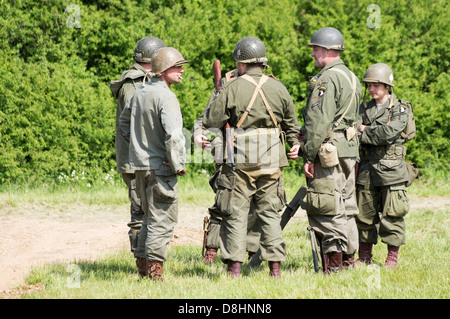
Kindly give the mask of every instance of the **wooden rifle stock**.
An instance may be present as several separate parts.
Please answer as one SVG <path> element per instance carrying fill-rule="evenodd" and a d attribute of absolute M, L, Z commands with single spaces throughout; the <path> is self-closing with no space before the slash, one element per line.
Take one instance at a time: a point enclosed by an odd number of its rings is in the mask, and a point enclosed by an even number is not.
<path fill-rule="evenodd" d="M 235 170 L 234 155 L 234 148 L 230 124 L 227 122 L 224 128 L 225 129 L 226 141 L 227 155 L 227 159 L 230 164 L 233 171 Z M 213 75 L 213 80 L 215 91 L 216 97 L 220 92 L 220 90 L 222 86 L 222 84 L 221 77 L 222 79 L 220 60 L 215 60 L 213 63 L 212 69 Z"/>

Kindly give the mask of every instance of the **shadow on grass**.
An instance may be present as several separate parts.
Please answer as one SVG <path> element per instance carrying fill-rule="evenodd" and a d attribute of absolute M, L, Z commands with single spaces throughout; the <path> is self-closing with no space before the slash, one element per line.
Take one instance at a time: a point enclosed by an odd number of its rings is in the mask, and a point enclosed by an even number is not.
<path fill-rule="evenodd" d="M 137 274 L 137 269 L 134 263 L 130 262 L 127 260 L 101 260 L 99 261 L 87 261 L 77 262 L 76 264 L 79 268 L 81 272 L 81 279 L 96 278 L 96 279 L 105 280 L 121 278 L 128 277 Z"/>

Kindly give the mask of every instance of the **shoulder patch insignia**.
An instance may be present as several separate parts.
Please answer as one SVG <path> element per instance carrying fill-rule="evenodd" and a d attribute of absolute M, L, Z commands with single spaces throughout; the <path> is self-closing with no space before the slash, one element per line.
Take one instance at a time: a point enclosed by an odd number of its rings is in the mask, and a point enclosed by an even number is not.
<path fill-rule="evenodd" d="M 400 109 L 400 113 L 404 113 L 406 110 L 404 106 L 401 106 Z"/>
<path fill-rule="evenodd" d="M 326 90 L 326 87 L 322 86 L 321 87 L 320 85 L 319 90 L 318 96 L 321 97 L 325 94 Z"/>

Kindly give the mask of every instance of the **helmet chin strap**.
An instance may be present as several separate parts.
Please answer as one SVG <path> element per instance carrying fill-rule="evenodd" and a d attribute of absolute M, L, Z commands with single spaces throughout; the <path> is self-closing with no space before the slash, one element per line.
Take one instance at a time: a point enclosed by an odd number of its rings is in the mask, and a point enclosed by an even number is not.
<path fill-rule="evenodd" d="M 390 90 L 390 100 L 388 108 L 389 109 L 393 106 L 394 102 L 394 96 L 393 87 L 391 86 L 389 86 Z M 365 109 L 367 109 L 366 93 L 367 89 L 367 84 L 365 84 L 363 99 L 363 104 Z"/>

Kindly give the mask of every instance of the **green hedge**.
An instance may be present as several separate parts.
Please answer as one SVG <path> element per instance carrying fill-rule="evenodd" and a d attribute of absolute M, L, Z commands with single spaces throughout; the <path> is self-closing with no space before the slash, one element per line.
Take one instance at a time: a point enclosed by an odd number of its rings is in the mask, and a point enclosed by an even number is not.
<path fill-rule="evenodd" d="M 186 69 L 183 84 L 172 87 L 181 102 L 186 130 L 190 130 L 195 119 L 205 106 L 212 88 L 211 64 L 214 59 L 221 59 L 224 71 L 235 68 L 231 53 L 237 41 L 244 36 L 257 36 L 266 43 L 270 72 L 284 83 L 292 95 L 300 122 L 308 91 L 308 77 L 317 73 L 307 45 L 313 32 L 322 27 L 331 26 L 338 28 L 344 34 L 346 49 L 341 57 L 361 80 L 368 65 L 378 62 L 388 63 L 393 69 L 395 76 L 395 92 L 399 98 L 411 101 L 414 107 L 418 131 L 415 139 L 408 144 L 408 160 L 415 162 L 422 168 L 449 170 L 449 38 L 446 33 L 450 26 L 446 1 L 378 1 L 374 8 L 372 0 L 360 1 L 310 1 L 284 0 L 262 1 L 222 0 L 86 1 L 41 0 L 25 1 L 2 1 L 0 15 L 0 183 L 53 181 L 62 174 L 69 174 L 75 170 L 99 174 L 115 168 L 114 132 L 115 102 L 108 87 L 111 80 L 117 79 L 124 70 L 130 67 L 135 44 L 140 38 L 150 35 L 160 37 L 170 46 L 176 47 L 191 62 Z M 191 165 L 191 169 L 198 169 L 204 165 Z M 302 163 L 298 161 L 292 165 L 297 169 Z"/>

